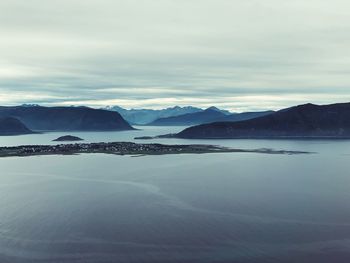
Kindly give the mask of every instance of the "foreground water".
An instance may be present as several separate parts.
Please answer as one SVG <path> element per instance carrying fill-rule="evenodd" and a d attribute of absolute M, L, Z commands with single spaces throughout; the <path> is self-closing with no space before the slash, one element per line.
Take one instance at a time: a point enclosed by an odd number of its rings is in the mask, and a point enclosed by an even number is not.
<path fill-rule="evenodd" d="M 172 262 L 243 262 L 283 262 L 350 262 L 350 141 L 232 140 L 199 141 L 173 140 L 158 140 L 164 143 L 209 143 L 249 149 L 262 148 L 309 151 L 316 152 L 310 155 L 275 155 L 238 153 L 228 154 L 179 155 L 133 157 L 104 155 L 55 156 L 0 159 L 0 263 L 53 262 L 103 262 Z M 159 134 L 175 131 L 182 128 L 149 128 L 143 131 L 115 133 L 73 133 L 90 141 L 130 141 L 134 136 Z M 62 133 L 9 137 L 0 137 L 0 145 L 48 144 Z"/>

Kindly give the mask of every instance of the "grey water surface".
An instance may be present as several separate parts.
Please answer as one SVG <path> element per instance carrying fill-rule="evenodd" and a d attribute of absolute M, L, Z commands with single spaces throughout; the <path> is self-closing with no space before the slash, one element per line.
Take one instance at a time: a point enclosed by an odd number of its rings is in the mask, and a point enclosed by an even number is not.
<path fill-rule="evenodd" d="M 308 155 L 276 155 L 249 153 L 164 155 L 135 157 L 94 154 L 67 156 L 16 157 L 0 159 L 0 263 L 52 262 L 59 263 L 160 262 L 164 263 L 211 262 L 239 263 L 296 262 L 318 263 L 327 262 L 350 262 L 350 141 L 333 140 L 194 140 L 160 139 L 146 142 L 177 143 L 207 143 L 247 149 L 267 148 L 316 152 Z M 87 133 L 69 133 L 84 138 L 88 142 L 111 141 L 133 141 L 134 136 L 153 135 L 179 131 L 183 127 L 142 127 L 143 131 Z M 51 140 L 67 133 L 47 133 L 39 135 L 0 137 L 0 146 L 31 144 L 52 144 Z"/>

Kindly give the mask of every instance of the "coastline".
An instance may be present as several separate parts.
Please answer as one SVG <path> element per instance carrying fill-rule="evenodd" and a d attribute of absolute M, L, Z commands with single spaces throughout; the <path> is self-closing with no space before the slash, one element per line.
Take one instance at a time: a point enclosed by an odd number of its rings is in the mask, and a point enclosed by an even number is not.
<path fill-rule="evenodd" d="M 350 140 L 350 136 L 245 136 L 223 137 L 217 137 L 213 136 L 203 137 L 189 137 L 179 136 L 176 134 L 163 134 L 165 135 L 149 136 L 144 136 L 136 137 L 133 139 L 138 140 L 142 140 L 165 139 L 175 139 L 198 140 L 240 140 L 245 139 L 250 140 Z"/>
<path fill-rule="evenodd" d="M 217 153 L 251 153 L 274 154 L 286 154 L 290 155 L 295 154 L 309 154 L 312 152 L 280 150 L 265 149 L 237 149 L 219 146 L 202 144 L 178 145 L 154 144 L 146 144 L 127 142 L 114 142 L 108 143 L 103 142 L 99 143 L 81 143 L 69 144 L 47 145 L 28 145 L 9 147 L 0 147 L 0 157 L 24 157 L 33 156 L 56 155 L 69 155 L 95 153 L 137 156 L 155 155 L 176 154 L 194 154 Z"/>

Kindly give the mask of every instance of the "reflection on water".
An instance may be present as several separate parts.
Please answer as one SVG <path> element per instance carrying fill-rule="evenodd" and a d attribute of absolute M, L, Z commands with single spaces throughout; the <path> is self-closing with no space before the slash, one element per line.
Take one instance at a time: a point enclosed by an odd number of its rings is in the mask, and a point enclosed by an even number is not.
<path fill-rule="evenodd" d="M 226 140 L 204 141 L 165 140 L 169 143 L 210 143 L 227 145 L 239 148 L 257 148 L 268 147 L 278 149 L 314 151 L 313 155 L 273 155 L 238 153 L 228 154 L 181 155 L 132 157 L 95 154 L 72 156 L 50 156 L 0 159 L 0 262 L 22 263 L 27 262 L 182 262 L 316 262 L 350 262 L 350 180 L 349 173 L 350 141 L 308 141 Z M 27 144 L 40 142 L 45 144 L 59 135 L 51 133 L 40 136 L 36 135 L 0 138 L 0 144 Z M 128 140 L 134 136 L 127 133 L 77 133 L 89 141 Z M 163 133 L 167 129 L 148 128 L 142 135 Z"/>

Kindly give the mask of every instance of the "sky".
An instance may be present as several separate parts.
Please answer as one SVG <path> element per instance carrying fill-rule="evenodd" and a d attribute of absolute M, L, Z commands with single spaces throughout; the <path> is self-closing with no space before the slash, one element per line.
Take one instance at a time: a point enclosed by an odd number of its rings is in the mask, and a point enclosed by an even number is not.
<path fill-rule="evenodd" d="M 350 1 L 344 0 L 120 0 L 0 0 L 0 105 L 14 105 L 28 103 L 47 105 L 83 105 L 95 107 L 117 105 L 127 108 L 160 108 L 178 105 L 191 105 L 201 107 L 216 106 L 234 111 L 277 109 L 310 102 L 321 104 L 350 101 Z"/>

